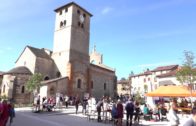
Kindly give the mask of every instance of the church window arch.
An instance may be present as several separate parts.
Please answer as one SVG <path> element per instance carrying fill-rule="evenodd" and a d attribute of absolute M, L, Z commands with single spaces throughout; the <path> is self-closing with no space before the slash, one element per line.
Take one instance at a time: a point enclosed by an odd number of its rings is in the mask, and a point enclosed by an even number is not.
<path fill-rule="evenodd" d="M 5 93 L 5 84 L 3 87 L 3 93 Z"/>
<path fill-rule="evenodd" d="M 66 26 L 66 21 L 65 19 L 63 25 Z"/>
<path fill-rule="evenodd" d="M 79 21 L 78 24 L 79 28 L 81 24 Z"/>
<path fill-rule="evenodd" d="M 59 15 L 62 15 L 62 10 L 60 10 L 59 13 Z"/>
<path fill-rule="evenodd" d="M 56 73 L 56 77 L 61 77 L 61 73 L 59 71 Z"/>
<path fill-rule="evenodd" d="M 77 13 L 80 14 L 80 10 L 77 10 Z"/>
<path fill-rule="evenodd" d="M 84 19 L 86 16 L 86 14 L 83 14 Z"/>
<path fill-rule="evenodd" d="M 60 23 L 60 27 L 63 27 L 64 23 L 61 21 Z"/>
<path fill-rule="evenodd" d="M 80 89 L 81 87 L 81 83 L 82 83 L 81 79 L 78 79 L 77 82 L 77 88 Z"/>
<path fill-rule="evenodd" d="M 104 85 L 104 90 L 106 90 L 107 86 L 105 82 Z"/>
<path fill-rule="evenodd" d="M 68 8 L 65 8 L 65 12 L 68 12 Z"/>
<path fill-rule="evenodd" d="M 25 86 L 22 86 L 22 88 L 21 93 L 25 93 Z"/>
<path fill-rule="evenodd" d="M 84 24 L 81 24 L 81 28 L 84 28 Z"/>
<path fill-rule="evenodd" d="M 91 81 L 91 86 L 90 84 L 92 90 L 94 87 L 94 83 L 95 82 Z"/>
<path fill-rule="evenodd" d="M 47 80 L 51 79 L 47 76 L 43 78 L 45 79 L 43 80 Z"/>
<path fill-rule="evenodd" d="M 50 93 L 50 95 L 54 95 L 55 93 L 55 88 L 53 87 L 51 87 L 49 91 Z"/>

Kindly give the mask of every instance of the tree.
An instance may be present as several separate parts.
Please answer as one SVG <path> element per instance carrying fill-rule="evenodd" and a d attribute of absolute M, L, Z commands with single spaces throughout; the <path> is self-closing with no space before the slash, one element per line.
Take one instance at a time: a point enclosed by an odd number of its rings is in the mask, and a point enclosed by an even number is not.
<path fill-rule="evenodd" d="M 145 93 L 148 92 L 148 87 L 145 83 L 144 87 L 144 91 Z"/>
<path fill-rule="evenodd" d="M 187 84 L 191 86 L 192 88 L 192 84 L 196 81 L 196 70 L 193 68 L 195 68 L 194 59 L 195 58 L 193 53 L 190 51 L 184 51 L 184 54 L 185 58 L 183 62 L 183 65 L 179 71 L 177 71 L 176 76 L 177 80 L 180 82 L 182 83 L 180 84 Z"/>
<path fill-rule="evenodd" d="M 31 77 L 27 82 L 27 84 L 26 88 L 29 92 L 33 92 L 38 90 L 40 88 L 41 82 L 43 79 L 43 75 L 40 73 L 36 73 L 32 76 Z"/>
<path fill-rule="evenodd" d="M 121 81 L 125 81 L 127 80 L 123 77 L 122 76 Z"/>
<path fill-rule="evenodd" d="M 2 80 L 4 79 L 0 78 L 0 88 L 2 84 Z"/>

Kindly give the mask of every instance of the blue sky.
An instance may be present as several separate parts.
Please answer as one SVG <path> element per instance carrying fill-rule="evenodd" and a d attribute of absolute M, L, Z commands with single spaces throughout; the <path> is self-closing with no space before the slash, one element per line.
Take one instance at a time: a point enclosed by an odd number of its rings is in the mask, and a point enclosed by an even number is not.
<path fill-rule="evenodd" d="M 90 42 L 90 52 L 95 44 L 97 51 L 103 54 L 104 64 L 116 69 L 116 73 L 119 79 L 123 77 L 127 78 L 130 72 L 138 73 L 143 72 L 144 69 L 148 68 L 152 69 L 158 66 L 177 64 L 181 64 L 184 57 L 183 52 L 185 50 L 191 51 L 196 55 L 196 0 L 115 0 L 111 1 L 101 0 L 78 0 L 74 1 L 94 15 L 91 19 Z M 55 15 L 53 10 L 71 1 L 67 0 L 19 0 L 15 1 L 11 0 L 1 0 L 0 9 L 0 71 L 7 71 L 14 67 L 15 62 L 26 45 L 30 45 L 39 48 L 43 48 L 53 49 L 53 39 Z"/>

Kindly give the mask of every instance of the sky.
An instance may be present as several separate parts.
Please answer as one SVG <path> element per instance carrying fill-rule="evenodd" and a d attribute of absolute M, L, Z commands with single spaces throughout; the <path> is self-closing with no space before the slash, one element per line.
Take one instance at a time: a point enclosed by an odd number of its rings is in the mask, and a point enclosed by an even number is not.
<path fill-rule="evenodd" d="M 112 0 L 75 0 L 75 2 L 94 15 L 91 19 L 90 30 L 90 48 L 89 52 L 91 52 L 95 44 L 96 46 L 96 50 L 103 55 L 103 63 L 108 66 L 115 69 L 118 79 L 127 78 L 132 70 L 135 74 L 143 72 L 147 68 L 152 69 L 161 66 L 177 64 L 181 65 L 184 58 L 184 50 L 193 52 L 196 56 L 196 0 Z M 6 72 L 14 67 L 15 62 L 22 52 L 26 45 L 29 45 L 38 48 L 47 48 L 51 50 L 53 49 L 53 41 L 55 17 L 54 9 L 73 1 L 67 0 L 19 0 L 15 1 L 11 0 L 1 0 L 0 9 L 0 71 Z"/>

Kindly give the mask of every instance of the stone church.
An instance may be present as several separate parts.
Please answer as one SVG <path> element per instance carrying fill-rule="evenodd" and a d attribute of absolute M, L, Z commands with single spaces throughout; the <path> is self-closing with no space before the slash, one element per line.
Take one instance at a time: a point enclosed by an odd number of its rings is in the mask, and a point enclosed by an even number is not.
<path fill-rule="evenodd" d="M 41 49 L 29 46 L 26 46 L 18 58 L 15 63 L 15 67 L 9 71 L 3 74 L 3 78 L 1 90 L 1 95 L 5 95 L 9 98 L 13 98 L 18 103 L 28 103 L 30 98 L 30 93 L 25 90 L 26 83 L 31 76 L 35 73 L 40 73 L 44 76 L 40 90 L 41 97 L 48 96 L 46 97 L 54 96 L 58 93 L 65 95 L 72 96 L 78 96 L 82 97 L 86 94 L 99 98 L 104 95 L 114 97 L 116 93 L 117 78 L 115 74 L 115 70 L 103 64 L 103 58 L 102 54 L 98 53 L 95 47 L 89 55 L 90 22 L 90 19 L 93 15 L 77 4 L 73 2 L 71 2 L 54 10 L 56 14 L 53 47 L 53 51 L 43 48 Z"/>

